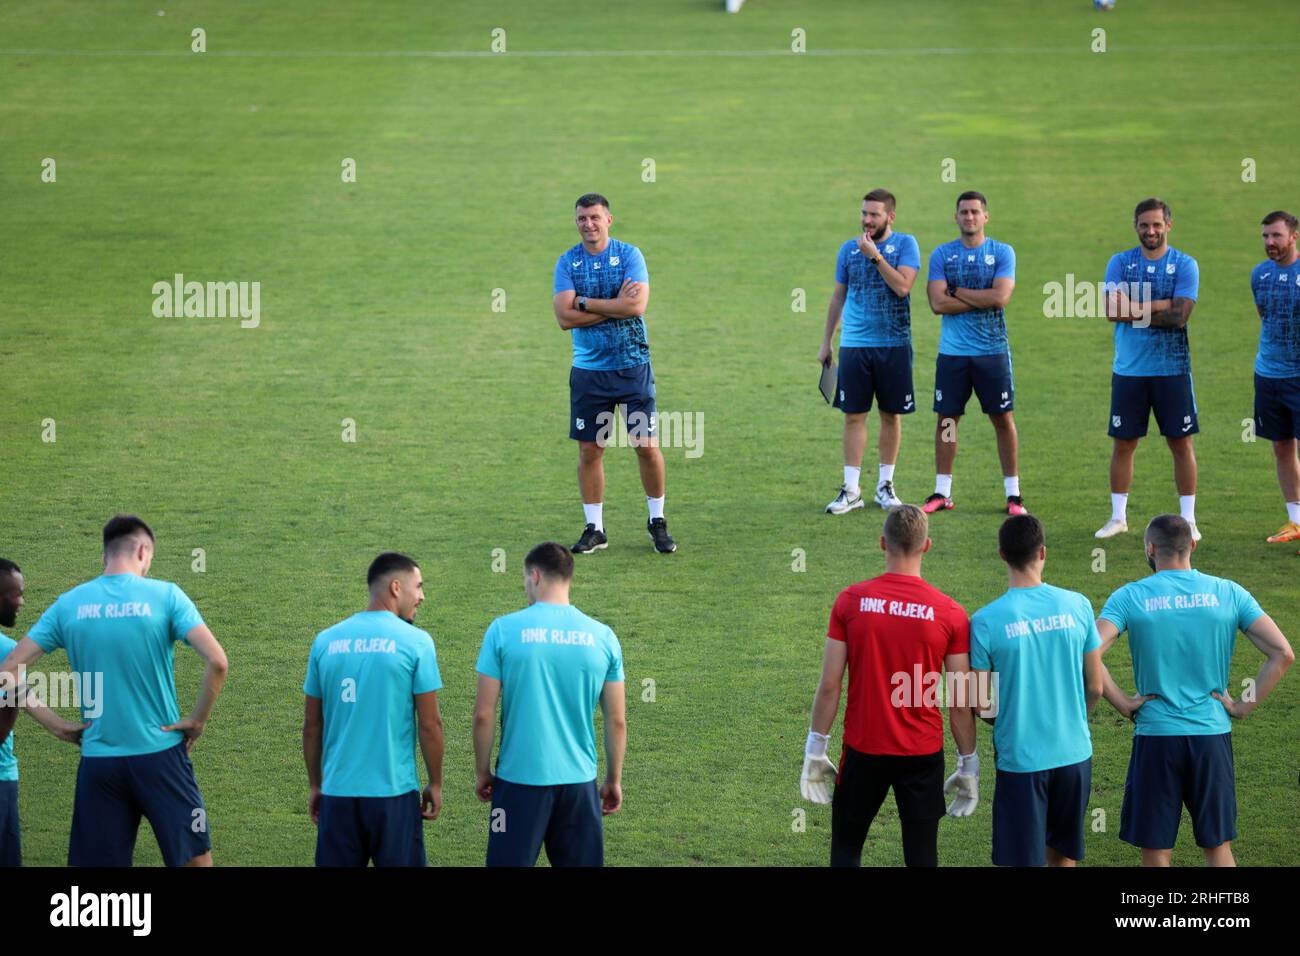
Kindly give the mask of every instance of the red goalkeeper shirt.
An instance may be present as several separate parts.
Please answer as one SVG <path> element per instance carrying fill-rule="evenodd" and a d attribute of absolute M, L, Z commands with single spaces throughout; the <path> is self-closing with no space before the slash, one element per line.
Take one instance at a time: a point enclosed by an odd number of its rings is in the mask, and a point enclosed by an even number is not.
<path fill-rule="evenodd" d="M 849 677 L 843 739 L 846 744 L 861 753 L 885 755 L 927 755 L 944 749 L 942 670 L 945 655 L 969 653 L 969 618 L 959 604 L 917 576 L 888 573 L 848 587 L 839 594 L 830 615 L 828 638 L 846 642 Z"/>

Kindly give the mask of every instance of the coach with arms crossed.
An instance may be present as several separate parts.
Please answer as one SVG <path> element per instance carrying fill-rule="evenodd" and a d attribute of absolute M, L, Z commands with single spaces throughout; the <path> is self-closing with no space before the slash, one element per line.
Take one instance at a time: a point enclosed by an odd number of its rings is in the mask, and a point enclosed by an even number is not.
<path fill-rule="evenodd" d="M 553 309 L 560 328 L 571 332 L 574 359 L 570 375 L 570 437 L 580 443 L 578 475 L 586 526 L 572 553 L 588 553 L 608 546 L 603 524 L 604 450 L 615 423 L 616 406 L 625 406 L 629 439 L 636 450 L 649 513 L 647 530 L 657 551 L 671 554 L 676 548 L 664 518 L 665 472 L 656 423 L 656 392 L 644 318 L 649 296 L 648 271 L 639 248 L 609 237 L 612 219 L 607 198 L 592 192 L 577 199 L 574 217 L 581 241 L 558 258 L 554 278 Z"/>

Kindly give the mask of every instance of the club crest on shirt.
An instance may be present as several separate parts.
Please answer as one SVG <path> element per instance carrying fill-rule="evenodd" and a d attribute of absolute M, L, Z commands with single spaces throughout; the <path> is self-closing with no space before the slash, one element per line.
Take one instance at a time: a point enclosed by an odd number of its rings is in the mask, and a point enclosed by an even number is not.
<path fill-rule="evenodd" d="M 985 264 L 990 266 L 994 265 L 995 261 L 995 255 L 989 254 L 984 256 L 984 260 Z"/>

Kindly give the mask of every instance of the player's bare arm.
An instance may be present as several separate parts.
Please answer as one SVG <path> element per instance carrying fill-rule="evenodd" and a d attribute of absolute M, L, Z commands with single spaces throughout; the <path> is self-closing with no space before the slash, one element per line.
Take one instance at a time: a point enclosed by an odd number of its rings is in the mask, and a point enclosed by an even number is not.
<path fill-rule="evenodd" d="M 1243 718 L 1253 711 L 1273 690 L 1295 660 L 1294 650 L 1270 616 L 1262 615 L 1252 623 L 1246 634 L 1254 646 L 1267 656 L 1255 678 L 1252 699 L 1233 699 L 1226 687 L 1224 693 L 1213 692 L 1213 696 L 1221 702 L 1232 718 Z"/>
<path fill-rule="evenodd" d="M 303 732 L 303 754 L 309 782 L 309 814 L 313 824 L 319 824 L 319 820 L 322 790 L 322 761 L 324 726 L 322 699 L 306 695 L 305 700 Z"/>
<path fill-rule="evenodd" d="M 1138 319 L 1144 319 L 1150 304 L 1135 303 L 1122 291 L 1117 288 L 1108 290 L 1106 303 L 1107 317 L 1110 322 L 1128 322 Z"/>
<path fill-rule="evenodd" d="M 616 299 L 587 299 L 586 308 L 612 318 L 629 318 L 643 315 L 648 305 L 649 293 L 649 284 L 626 278 Z"/>
<path fill-rule="evenodd" d="M 491 755 L 495 737 L 497 707 L 501 690 L 501 681 L 479 674 L 473 714 L 473 737 L 475 756 L 475 792 L 481 802 L 491 801 L 493 786 L 493 775 L 491 771 Z"/>
<path fill-rule="evenodd" d="M 576 308 L 577 293 L 573 290 L 566 290 L 556 294 L 553 298 L 553 306 L 556 318 L 560 328 L 567 331 L 574 328 L 589 327 L 600 323 L 611 317 L 590 310 L 583 311 Z"/>
<path fill-rule="evenodd" d="M 996 702 L 990 700 L 985 701 L 977 701 L 976 706 L 972 708 L 973 714 L 983 721 L 991 726 L 995 725 L 996 719 L 995 707 L 990 706 Z M 990 669 L 975 669 L 971 672 L 974 677 L 976 687 L 991 687 Z M 985 711 L 994 711 L 991 715 Z"/>
<path fill-rule="evenodd" d="M 1101 650 L 1099 648 L 1091 652 L 1085 654 L 1083 660 L 1083 672 L 1087 713 L 1091 715 L 1104 691 L 1104 680 L 1105 670 L 1101 660 Z"/>
<path fill-rule="evenodd" d="M 591 326 L 612 318 L 636 317 L 643 314 L 648 306 L 649 284 L 626 279 L 617 299 L 586 299 L 584 310 L 576 307 L 577 293 L 571 289 L 556 294 L 553 298 L 553 308 L 560 327 L 565 330 Z"/>
<path fill-rule="evenodd" d="M 428 782 L 421 799 L 421 815 L 423 819 L 432 820 L 438 818 L 442 804 L 443 762 L 445 745 L 442 719 L 440 714 L 436 690 L 427 693 L 414 695 L 414 706 L 417 722 L 419 743 L 426 767 Z"/>
<path fill-rule="evenodd" d="M 600 700 L 607 768 L 605 780 L 600 789 L 603 816 L 618 812 L 622 803 L 621 777 L 626 747 L 625 681 L 605 681 Z"/>
<path fill-rule="evenodd" d="M 81 745 L 82 733 L 90 726 L 90 722 L 78 723 L 67 720 L 46 706 L 35 694 L 28 690 L 23 705 L 28 714 L 59 740 L 77 745 Z"/>
<path fill-rule="evenodd" d="M 1015 286 L 1014 280 L 1008 277 L 994 279 L 993 286 L 989 289 L 969 289 L 960 287 L 956 288 L 953 294 L 955 298 L 966 304 L 972 309 L 981 310 L 993 308 L 1005 308 L 1009 302 Z"/>
<path fill-rule="evenodd" d="M 836 282 L 829 301 L 827 315 L 822 342 L 818 354 L 818 362 L 823 366 L 829 365 L 832 355 L 832 342 L 835 331 L 840 321 L 847 293 L 847 286 L 842 283 Z"/>
<path fill-rule="evenodd" d="M 970 305 L 948 294 L 946 281 L 941 279 L 927 281 L 927 295 L 932 312 L 941 315 L 961 314 L 973 310 Z"/>
<path fill-rule="evenodd" d="M 1121 690 L 1102 663 L 1102 695 L 1111 706 L 1124 717 L 1134 721 L 1137 710 L 1149 700 L 1154 699 L 1154 695 L 1135 694 L 1130 697 Z M 1104 619 L 1099 619 L 1096 625 L 1102 642 L 1097 652 L 1099 664 L 1104 655 L 1111 647 L 1119 636 L 1119 632 L 1113 623 Z"/>
<path fill-rule="evenodd" d="M 24 695 L 20 693 L 20 688 L 25 678 L 25 670 L 45 653 L 40 646 L 26 635 L 0 664 L 0 691 L 6 694 L 5 706 L 0 706 L 0 740 L 6 739 L 16 720 L 19 702 Z"/>
<path fill-rule="evenodd" d="M 1164 299 L 1153 303 L 1150 318 L 1151 326 L 1157 328 L 1175 329 L 1186 327 L 1195 304 L 1194 300 L 1184 297 L 1175 297 L 1166 304 Z"/>
<path fill-rule="evenodd" d="M 161 729 L 168 731 L 181 731 L 185 738 L 186 753 L 190 753 L 205 727 L 228 674 L 228 661 L 224 650 L 206 625 L 200 624 L 191 629 L 186 636 L 186 642 L 205 662 L 205 673 L 199 696 L 190 715 Z"/>
<path fill-rule="evenodd" d="M 1120 289 L 1111 289 L 1107 295 L 1107 319 L 1114 322 L 1146 321 L 1151 313 L 1157 309 L 1167 309 L 1173 300 L 1157 300 L 1153 302 L 1136 302 L 1131 299 Z"/>
<path fill-rule="evenodd" d="M 811 718 L 811 728 L 818 733 L 828 735 L 832 728 L 835 718 L 838 713 L 844 675 L 847 665 L 847 643 L 827 637 L 825 645 L 823 667 L 814 701 Z"/>
<path fill-rule="evenodd" d="M 972 754 L 976 748 L 976 729 L 975 716 L 979 706 L 979 701 L 971 701 L 961 707 L 950 701 L 949 710 L 949 720 L 950 730 L 959 754 Z M 970 658 L 968 653 L 946 655 L 944 659 L 944 668 L 955 686 L 974 688 L 978 686 L 970 669 Z"/>

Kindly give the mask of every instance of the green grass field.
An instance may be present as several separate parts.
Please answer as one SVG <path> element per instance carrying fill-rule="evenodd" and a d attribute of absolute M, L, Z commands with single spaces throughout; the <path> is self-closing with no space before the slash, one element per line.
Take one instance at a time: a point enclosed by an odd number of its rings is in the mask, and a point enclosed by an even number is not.
<path fill-rule="evenodd" d="M 1284 517 L 1268 442 L 1243 442 L 1258 324 L 1248 287 L 1263 212 L 1293 207 L 1297 114 L 1267 86 L 1300 46 L 1279 31 L 1290 3 L 1122 2 L 1105 16 L 1084 0 L 895 4 L 861 0 L 790 5 L 754 0 L 734 18 L 710 0 L 641 4 L 220 2 L 11 0 L 0 13 L 0 352 L 4 357 L 4 555 L 22 564 L 29 585 L 18 637 L 61 591 L 98 573 L 101 523 L 119 509 L 143 514 L 160 536 L 152 574 L 180 583 L 231 654 L 231 678 L 194 757 L 220 865 L 310 865 L 314 848 L 300 748 L 302 681 L 312 636 L 363 605 L 365 566 L 380 549 L 404 549 L 422 561 L 429 596 L 416 621 L 437 640 L 447 741 L 445 812 L 425 830 L 431 863 L 480 865 L 488 816 L 472 794 L 471 710 L 478 645 L 491 618 L 521 606 L 520 560 L 541 539 L 575 540 L 583 524 L 566 424 L 570 344 L 550 312 L 555 256 L 575 243 L 572 200 L 591 189 L 611 197 L 615 236 L 644 250 L 655 291 L 648 318 L 661 411 L 704 414 L 703 455 L 667 448 L 668 518 L 681 549 L 669 558 L 652 552 L 633 452 L 607 454 L 607 552 L 580 559 L 573 600 L 619 633 L 628 667 L 629 729 L 624 811 L 606 821 L 607 862 L 622 865 L 822 865 L 828 857 L 830 809 L 800 802 L 797 783 L 830 604 L 841 587 L 881 571 L 878 510 L 833 519 L 821 511 L 840 482 L 840 418 L 814 393 L 815 359 L 838 245 L 857 231 L 861 194 L 881 184 L 899 195 L 897 230 L 917 234 L 923 254 L 956 235 L 951 206 L 961 189 L 990 196 L 989 235 L 1016 246 L 1019 284 L 1007 314 L 1015 360 L 1024 497 L 1048 527 L 1048 579 L 1094 601 L 1146 571 L 1138 533 L 1106 542 L 1106 571 L 1094 574 L 1094 531 L 1108 515 L 1110 328 L 1105 319 L 1043 318 L 1044 283 L 1100 279 L 1109 255 L 1136 242 L 1129 223 L 1135 201 L 1155 193 L 1174 207 L 1173 244 L 1199 258 L 1202 286 L 1190 333 L 1201 421 L 1198 568 L 1240 580 L 1296 640 L 1296 549 L 1262 543 Z M 959 510 L 935 517 L 926 576 L 973 611 L 1006 587 L 995 541 L 1003 498 L 991 428 L 978 414 L 965 420 L 954 488 Z M 1235 730 L 1241 864 L 1295 864 L 1297 675 Z M 64 862 L 78 753 L 22 718 L 17 733 L 26 862 Z M 1131 728 L 1102 702 L 1094 716 L 1094 807 L 1106 811 L 1106 831 L 1088 835 L 1089 865 L 1135 865 L 1138 853 L 1117 838 Z M 261 320 L 154 318 L 151 287 L 173 277 L 261 283 Z M 993 746 L 982 726 L 983 800 L 974 818 L 941 824 L 941 864 L 989 862 Z M 1129 521 L 1176 508 L 1169 455 L 1157 436 L 1140 448 Z M 907 501 L 931 491 L 933 415 L 907 418 L 896 484 Z M 918 397 L 931 390 L 938 326 L 919 283 L 912 297 Z M 892 799 L 872 832 L 865 862 L 901 863 Z M 183 714 L 198 692 L 198 658 L 182 648 L 176 668 Z M 1253 676 L 1263 658 L 1240 637 L 1232 680 Z M 1201 862 L 1185 817 L 1174 862 Z M 1133 684 L 1124 644 L 1106 659 L 1122 686 Z M 505 28 L 508 53 L 487 56 L 495 27 Z M 161 862 L 147 829 L 136 862 Z M 190 53 L 192 28 L 206 29 L 207 53 Z M 1091 52 L 1093 28 L 1106 28 L 1108 52 Z M 807 54 L 789 52 L 794 29 L 806 30 Z M 343 159 L 356 160 L 357 182 L 340 182 Z M 807 290 L 807 312 L 791 311 L 793 289 Z M 57 182 L 41 182 L 44 158 L 57 161 Z M 941 181 L 943 160 L 956 160 L 957 182 Z M 492 311 L 493 289 L 506 290 L 506 312 Z M 874 419 L 864 478 L 874 474 Z"/>

